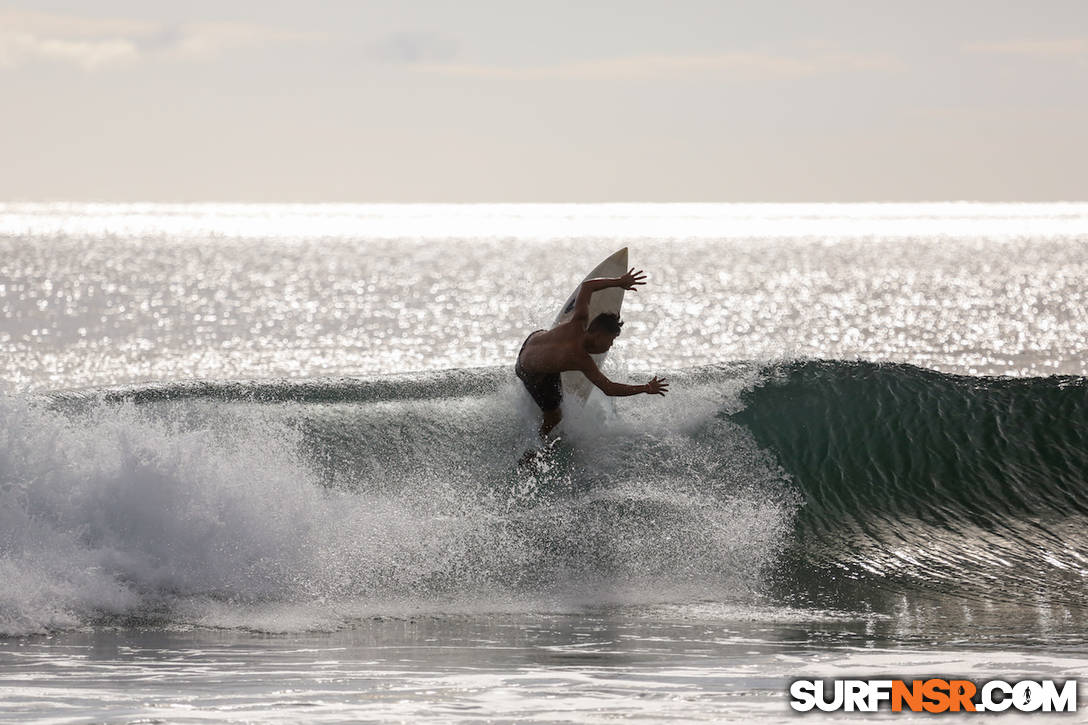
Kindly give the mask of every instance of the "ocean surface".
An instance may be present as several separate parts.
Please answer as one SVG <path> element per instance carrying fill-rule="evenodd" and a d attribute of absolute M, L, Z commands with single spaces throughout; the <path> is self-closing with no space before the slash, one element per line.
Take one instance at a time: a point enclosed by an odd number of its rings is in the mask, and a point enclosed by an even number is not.
<path fill-rule="evenodd" d="M 791 680 L 841 677 L 1088 678 L 1088 204 L 953 204 L 762 205 L 320 205 L 0 204 L 0 722 L 662 722 L 793 721 L 787 690 Z M 561 441 L 532 468 L 515 465 L 533 441 L 538 414 L 512 372 L 524 336 L 548 323 L 585 272 L 623 245 L 649 282 L 624 301 L 625 327 L 604 369 L 615 380 L 640 383 L 664 374 L 672 392 L 567 406 Z"/>

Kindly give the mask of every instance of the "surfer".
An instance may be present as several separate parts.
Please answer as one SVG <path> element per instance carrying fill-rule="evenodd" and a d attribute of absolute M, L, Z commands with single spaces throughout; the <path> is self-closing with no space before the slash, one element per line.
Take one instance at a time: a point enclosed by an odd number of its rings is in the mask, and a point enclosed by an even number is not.
<path fill-rule="evenodd" d="M 562 393 L 560 372 L 579 371 L 608 396 L 628 396 L 643 393 L 664 396 L 668 389 L 668 382 L 655 376 L 645 385 L 629 385 L 611 381 L 600 371 L 591 355 L 607 352 L 620 332 L 623 324 L 615 313 L 602 313 L 589 321 L 589 304 L 592 293 L 617 286 L 632 292 L 644 284 L 645 274 L 632 270 L 617 278 L 599 278 L 586 281 L 579 287 L 571 319 L 548 330 L 537 330 L 527 337 L 518 355 L 515 371 L 544 415 L 539 435 L 543 438 L 560 422 Z"/>

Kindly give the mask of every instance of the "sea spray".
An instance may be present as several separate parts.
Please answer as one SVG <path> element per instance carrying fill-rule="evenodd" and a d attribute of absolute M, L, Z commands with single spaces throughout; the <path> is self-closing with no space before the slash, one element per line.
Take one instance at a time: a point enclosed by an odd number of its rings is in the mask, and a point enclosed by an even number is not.
<path fill-rule="evenodd" d="M 676 596 L 724 599 L 755 596 L 763 573 L 789 537 L 795 501 L 790 485 L 740 426 L 720 417 L 721 402 L 657 419 L 623 414 L 605 426 L 587 427 L 574 416 L 565 442 L 570 452 L 543 487 L 563 480 L 565 489 L 511 507 L 509 491 L 526 474 L 513 464 L 533 425 L 512 383 L 499 384 L 487 395 L 465 395 L 427 374 L 416 387 L 404 377 L 335 396 L 306 397 L 314 382 L 260 384 L 263 397 L 238 395 L 237 385 L 208 385 L 203 396 L 189 383 L 150 397 L 138 389 L 3 400 L 2 507 L 5 525 L 0 560 L 11 583 L 0 603 L 0 624 L 6 633 L 27 633 L 124 618 L 166 623 L 286 629 L 335 626 L 351 617 L 429 607 L 534 607 L 545 601 L 674 601 Z"/>

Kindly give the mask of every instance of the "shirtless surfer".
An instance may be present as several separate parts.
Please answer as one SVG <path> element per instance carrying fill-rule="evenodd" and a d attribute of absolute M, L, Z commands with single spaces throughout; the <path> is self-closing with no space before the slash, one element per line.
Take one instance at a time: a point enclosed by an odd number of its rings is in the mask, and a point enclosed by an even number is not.
<path fill-rule="evenodd" d="M 632 270 L 620 277 L 591 279 L 581 285 L 577 295 L 572 319 L 549 330 L 538 330 L 525 339 L 514 370 L 544 414 L 539 436 L 543 438 L 560 422 L 562 393 L 560 372 L 580 371 L 608 396 L 628 396 L 643 393 L 664 396 L 668 389 L 668 381 L 655 377 L 645 385 L 629 385 L 611 381 L 600 371 L 591 355 L 609 351 L 623 324 L 614 313 L 602 313 L 589 321 L 589 306 L 591 295 L 597 291 L 618 286 L 631 291 L 644 284 L 645 274 Z"/>

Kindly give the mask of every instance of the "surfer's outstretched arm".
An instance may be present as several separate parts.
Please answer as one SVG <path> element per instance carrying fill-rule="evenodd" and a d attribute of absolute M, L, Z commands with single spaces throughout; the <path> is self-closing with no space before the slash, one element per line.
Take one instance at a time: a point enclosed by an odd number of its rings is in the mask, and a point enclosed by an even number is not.
<path fill-rule="evenodd" d="M 629 396 L 644 393 L 664 396 L 668 390 L 668 382 L 655 376 L 649 383 L 642 385 L 630 385 L 611 381 L 601 372 L 592 359 L 588 357 L 588 363 L 583 366 L 581 370 L 591 382 L 609 396 Z"/>
<path fill-rule="evenodd" d="M 640 270 L 636 272 L 633 267 L 629 272 L 618 278 L 598 278 L 585 281 L 580 287 L 577 295 L 572 319 L 584 322 L 588 319 L 589 303 L 593 292 L 614 287 L 620 287 L 630 291 L 637 291 L 636 286 L 644 285 L 645 274 Z"/>

